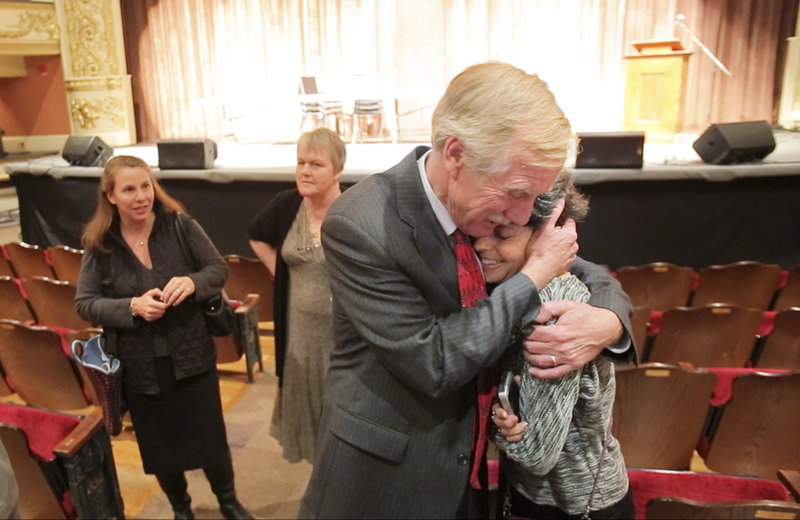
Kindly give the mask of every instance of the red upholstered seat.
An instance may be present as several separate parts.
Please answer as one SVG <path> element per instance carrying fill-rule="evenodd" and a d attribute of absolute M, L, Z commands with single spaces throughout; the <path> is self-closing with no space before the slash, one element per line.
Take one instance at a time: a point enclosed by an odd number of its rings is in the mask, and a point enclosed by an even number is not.
<path fill-rule="evenodd" d="M 628 474 L 634 498 L 636 519 L 644 519 L 647 503 L 655 497 L 668 496 L 681 497 L 701 501 L 714 501 L 721 502 L 735 500 L 765 500 L 788 501 L 790 497 L 789 492 L 780 482 L 747 477 L 678 471 L 628 469 Z"/>

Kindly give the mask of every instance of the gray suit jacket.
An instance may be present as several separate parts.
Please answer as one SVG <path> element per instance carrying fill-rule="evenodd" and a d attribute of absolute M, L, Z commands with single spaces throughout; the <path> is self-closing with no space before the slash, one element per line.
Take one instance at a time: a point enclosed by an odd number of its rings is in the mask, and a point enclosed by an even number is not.
<path fill-rule="evenodd" d="M 323 224 L 322 237 L 331 279 L 336 340 L 327 379 L 318 442 L 318 456 L 300 511 L 300 518 L 454 518 L 468 485 L 472 431 L 476 399 L 474 376 L 482 368 L 498 360 L 504 349 L 518 339 L 523 323 L 530 322 L 541 306 L 535 287 L 525 275 L 514 275 L 473 308 L 460 308 L 454 252 L 424 194 L 416 162 L 428 148 L 420 146 L 389 171 L 371 176 L 343 193 L 330 209 Z M 580 274 L 597 297 L 590 303 L 610 308 L 622 317 L 628 331 L 629 300 L 606 271 L 581 261 L 587 272 Z"/>

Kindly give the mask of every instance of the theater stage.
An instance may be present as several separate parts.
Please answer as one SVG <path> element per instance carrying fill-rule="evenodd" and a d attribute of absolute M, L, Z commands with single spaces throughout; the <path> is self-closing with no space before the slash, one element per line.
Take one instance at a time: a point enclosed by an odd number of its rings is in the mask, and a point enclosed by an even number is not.
<path fill-rule="evenodd" d="M 580 226 L 581 256 L 613 268 L 662 260 L 695 267 L 748 259 L 777 263 L 786 267 L 800 264 L 800 220 L 797 209 L 800 199 L 800 133 L 775 130 L 776 150 L 759 163 L 722 166 L 704 164 L 691 147 L 697 135 L 677 136 L 672 143 L 645 143 L 643 169 L 583 169 L 574 171 L 574 180 L 591 199 L 589 219 Z M 201 223 L 222 253 L 254 256 L 247 242 L 247 223 L 278 191 L 293 186 L 295 146 L 221 142 L 214 168 L 206 170 L 154 170 L 168 191 L 186 205 L 188 211 Z M 81 229 L 94 210 L 100 168 L 71 167 L 58 154 L 5 165 L 18 194 L 23 241 L 43 246 L 59 243 L 78 248 Z M 346 186 L 392 166 L 419 144 L 411 143 L 348 144 L 348 157 L 342 181 Z M 154 144 L 115 148 L 115 154 L 133 154 L 157 166 L 158 154 Z"/>

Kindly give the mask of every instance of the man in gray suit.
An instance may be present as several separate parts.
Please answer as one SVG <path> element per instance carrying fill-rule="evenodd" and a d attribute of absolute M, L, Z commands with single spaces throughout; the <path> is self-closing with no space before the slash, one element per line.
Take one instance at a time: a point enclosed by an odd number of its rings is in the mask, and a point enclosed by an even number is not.
<path fill-rule="evenodd" d="M 457 229 L 475 237 L 490 235 L 497 225 L 527 223 L 535 197 L 548 190 L 564 164 L 573 141 L 571 127 L 543 81 L 509 65 L 492 62 L 469 67 L 451 82 L 433 117 L 433 150 L 421 146 L 388 171 L 371 176 L 345 192 L 331 207 L 322 227 L 322 240 L 331 277 L 336 345 L 330 361 L 318 442 L 318 457 L 300 509 L 300 518 L 450 518 L 483 516 L 487 513 L 469 484 L 476 397 L 475 374 L 497 361 L 504 349 L 529 334 L 533 322 L 558 314 L 559 322 L 551 327 L 537 327 L 526 342 L 527 358 L 543 377 L 556 377 L 583 365 L 612 343 L 624 352 L 629 346 L 628 299 L 608 273 L 577 258 L 575 223 L 547 226 L 521 273 L 504 282 L 472 308 L 461 308 L 452 233 Z M 592 289 L 590 305 L 567 302 L 541 305 L 536 289 L 570 266 Z"/>

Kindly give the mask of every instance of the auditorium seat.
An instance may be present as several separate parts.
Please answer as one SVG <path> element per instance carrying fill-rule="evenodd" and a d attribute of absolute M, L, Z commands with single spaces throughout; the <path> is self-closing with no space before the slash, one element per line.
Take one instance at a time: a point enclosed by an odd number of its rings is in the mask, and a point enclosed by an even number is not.
<path fill-rule="evenodd" d="M 75 309 L 74 301 L 76 288 L 73 284 L 44 277 L 22 278 L 22 286 L 27 295 L 28 301 L 36 317 L 38 324 L 56 328 L 77 330 L 91 328 L 93 324 L 82 319 Z"/>
<path fill-rule="evenodd" d="M 74 512 L 69 510 L 70 505 L 67 498 L 62 493 L 58 493 L 51 488 L 49 476 L 43 466 L 43 462 L 31 451 L 27 435 L 18 427 L 6 424 L 0 423 L 0 439 L 9 457 L 16 479 L 19 490 L 18 510 L 22 518 L 65 519 L 74 518 Z M 68 505 L 63 505 L 65 501 Z"/>
<path fill-rule="evenodd" d="M 4 245 L 11 266 L 14 271 L 16 278 L 22 279 L 36 276 L 53 277 L 53 272 L 47 260 L 43 249 L 39 246 L 27 244 L 23 242 L 11 242 Z"/>
<path fill-rule="evenodd" d="M 74 364 L 63 348 L 60 336 L 54 331 L 44 327 L 26 325 L 12 320 L 0 320 L 0 362 L 8 378 L 9 385 L 16 394 L 29 405 L 54 410 L 85 412 L 91 405 L 84 390 L 84 385 Z"/>
<path fill-rule="evenodd" d="M 698 501 L 721 502 L 737 500 L 767 500 L 785 502 L 790 501 L 790 493 L 784 485 L 777 481 L 701 472 L 636 469 L 628 469 L 629 482 L 633 494 L 636 519 L 645 519 L 647 504 L 656 497 L 679 497 Z M 671 517 L 675 519 L 682 517 Z"/>
<path fill-rule="evenodd" d="M 643 265 L 620 267 L 615 273 L 623 289 L 630 297 L 634 307 L 644 307 L 653 310 L 662 310 L 673 307 L 679 307 L 688 305 L 695 275 L 694 269 L 665 262 L 656 262 Z"/>
<path fill-rule="evenodd" d="M 247 294 L 241 303 L 236 306 L 236 313 L 238 329 L 233 335 L 213 338 L 217 352 L 217 363 L 230 363 L 238 361 L 244 354 L 246 364 L 248 380 L 251 384 L 254 380 L 253 366 L 258 364 L 259 371 L 263 372 L 263 363 L 258 331 L 258 314 L 259 294 Z"/>
<path fill-rule="evenodd" d="M 693 293 L 691 306 L 699 307 L 714 303 L 720 303 L 764 310 L 769 309 L 778 289 L 778 283 L 781 278 L 781 267 L 776 264 L 769 264 L 753 261 L 742 261 L 729 264 L 708 266 L 699 270 L 699 284 Z"/>
<path fill-rule="evenodd" d="M 11 319 L 30 324 L 35 323 L 36 319 L 31 309 L 27 300 L 20 291 L 20 286 L 14 278 L 4 276 L 0 278 L 0 301 L 2 301 L 2 305 L 0 305 L 0 319 Z"/>
<path fill-rule="evenodd" d="M 259 295 L 258 310 L 259 322 L 273 322 L 273 282 L 270 273 L 260 260 L 237 255 L 225 255 L 225 260 L 229 270 L 229 276 L 224 289 L 231 299 L 244 301 L 248 294 L 255 293 Z"/>
<path fill-rule="evenodd" d="M 800 264 L 788 270 L 788 279 L 785 285 L 780 291 L 773 306 L 773 310 L 780 311 L 793 307 L 800 307 Z"/>
<path fill-rule="evenodd" d="M 689 363 L 696 367 L 745 367 L 749 362 L 756 340 L 756 336 L 764 317 L 764 312 L 760 310 L 744 308 L 728 305 L 715 304 L 695 308 L 679 307 L 664 311 L 659 331 L 653 339 L 648 361 L 674 364 Z"/>
<path fill-rule="evenodd" d="M 761 368 L 776 368 L 792 370 L 800 370 L 800 308 L 794 308 L 781 311 L 776 314 L 772 331 L 763 341 L 755 366 Z"/>
<path fill-rule="evenodd" d="M 637 366 L 619 366 L 616 371 L 616 397 L 614 407 L 613 434 L 619 441 L 627 467 L 633 467 L 684 470 L 689 468 L 694 450 L 700 439 L 716 381 L 714 374 L 702 369 L 689 369 L 657 363 L 648 363 Z"/>
<path fill-rule="evenodd" d="M 13 271 L 9 262 L 1 251 L 0 253 L 0 277 L 9 277 L 14 278 L 15 274 Z"/>
<path fill-rule="evenodd" d="M 82 250 L 75 249 L 60 245 L 56 245 L 46 248 L 50 259 L 51 266 L 57 280 L 69 282 L 74 285 L 77 285 L 83 253 Z"/>
<path fill-rule="evenodd" d="M 0 366 L 0 397 L 4 397 L 12 395 L 13 393 L 6 382 L 4 372 L 4 370 L 2 370 L 2 366 Z"/>
<path fill-rule="evenodd" d="M 772 374 L 753 372 L 737 376 L 733 382 L 731 399 L 724 405 L 719 421 L 711 435 L 710 443 L 705 459 L 706 466 L 714 472 L 756 477 L 775 481 L 779 470 L 800 468 L 800 450 L 797 445 L 800 434 L 800 373 Z"/>
<path fill-rule="evenodd" d="M 111 445 L 98 410 L 81 417 L 47 411 L 27 406 L 0 403 L 0 438 L 9 456 L 19 488 L 18 510 L 21 518 L 74 519 L 124 518 L 124 510 Z"/>
<path fill-rule="evenodd" d="M 647 503 L 645 516 L 647 520 L 704 519 L 730 520 L 739 519 L 795 519 L 800 518 L 800 503 L 788 501 L 764 500 L 741 500 L 721 502 L 709 502 L 692 500 L 678 497 L 658 497 L 652 499 Z"/>
<path fill-rule="evenodd" d="M 648 337 L 648 327 L 650 322 L 651 310 L 645 307 L 634 307 L 631 318 L 631 322 L 633 335 L 633 339 L 639 362 L 646 361 Z"/>

